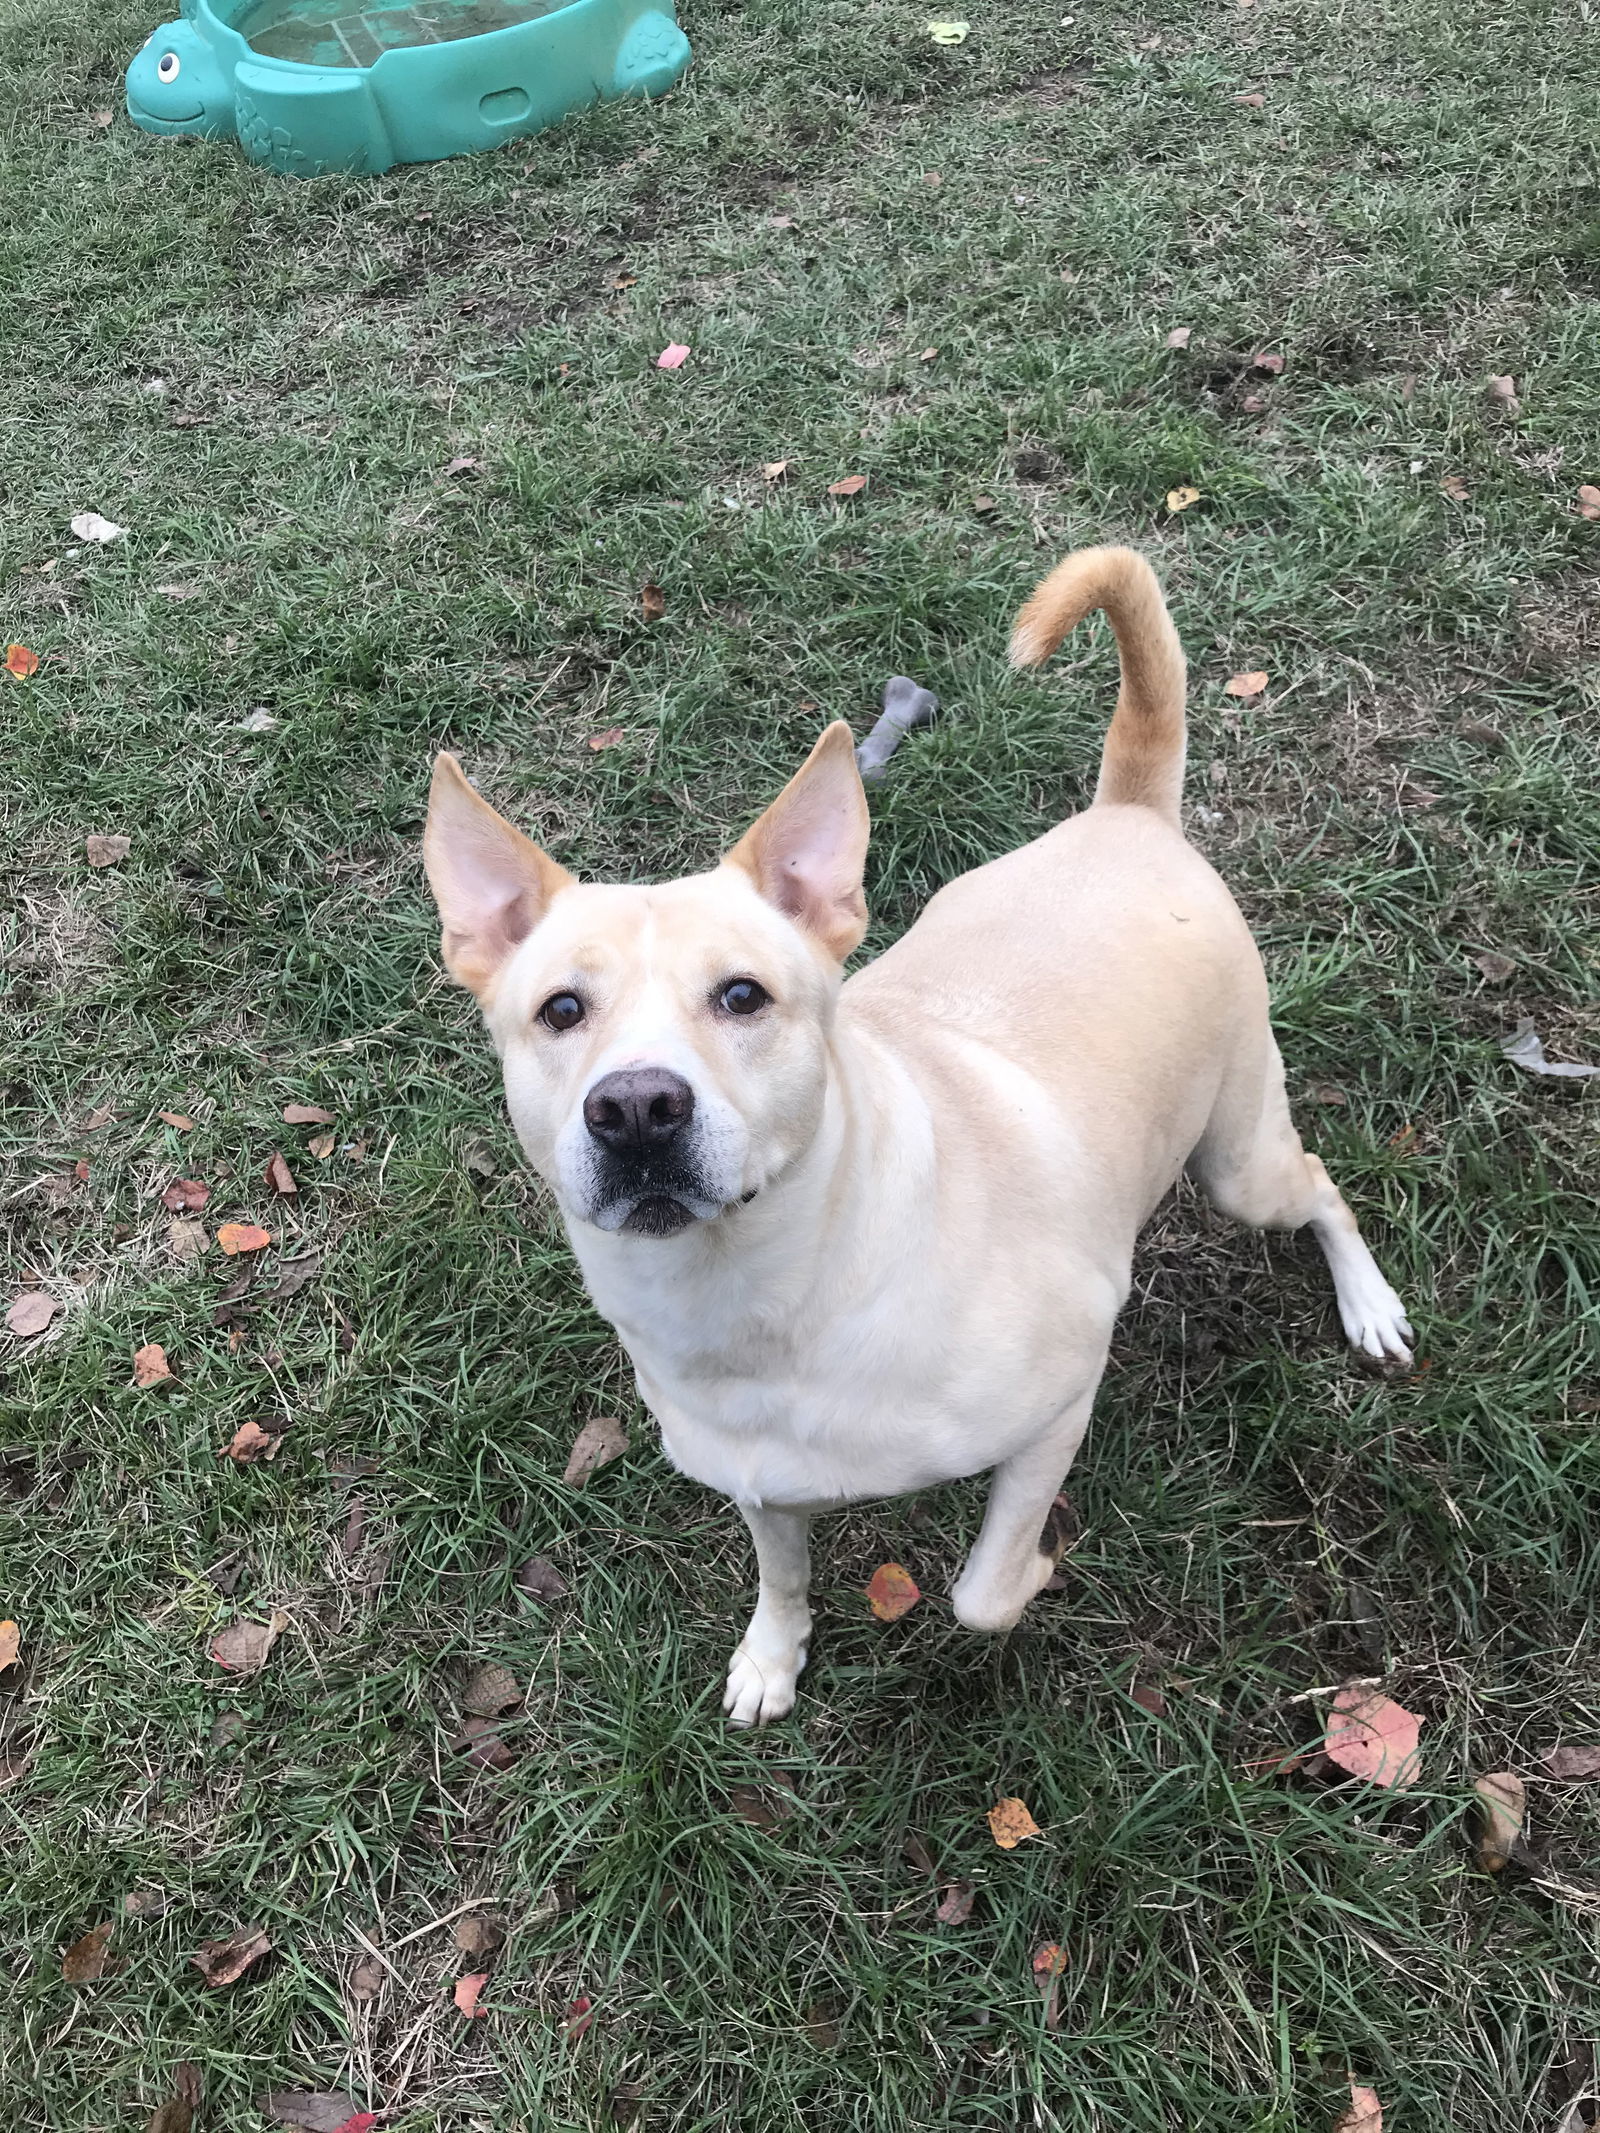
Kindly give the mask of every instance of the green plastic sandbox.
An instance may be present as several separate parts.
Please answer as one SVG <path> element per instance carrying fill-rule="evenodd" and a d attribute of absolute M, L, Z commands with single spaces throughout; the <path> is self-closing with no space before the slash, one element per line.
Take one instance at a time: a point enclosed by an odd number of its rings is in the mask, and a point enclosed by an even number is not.
<path fill-rule="evenodd" d="M 533 132 L 604 98 L 664 92 L 682 75 L 691 53 L 668 0 L 409 0 L 202 0 L 182 0 L 181 19 L 159 28 L 130 63 L 126 82 L 128 115 L 151 133 L 237 137 L 248 157 L 286 175 L 313 176 L 332 171 L 369 172 L 488 149 L 511 137 Z"/>

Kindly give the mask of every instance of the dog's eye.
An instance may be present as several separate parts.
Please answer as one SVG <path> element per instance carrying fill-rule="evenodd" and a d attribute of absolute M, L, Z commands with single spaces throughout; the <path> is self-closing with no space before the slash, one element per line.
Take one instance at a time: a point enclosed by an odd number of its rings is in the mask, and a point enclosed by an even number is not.
<path fill-rule="evenodd" d="M 748 1015 L 754 1013 L 769 1002 L 770 996 L 758 982 L 750 979 L 739 979 L 728 984 L 720 994 L 720 1005 L 729 1012 L 738 1015 Z"/>
<path fill-rule="evenodd" d="M 569 991 L 552 996 L 539 1010 L 540 1018 L 551 1031 L 561 1032 L 572 1028 L 584 1019 L 585 1009 L 580 999 Z"/>

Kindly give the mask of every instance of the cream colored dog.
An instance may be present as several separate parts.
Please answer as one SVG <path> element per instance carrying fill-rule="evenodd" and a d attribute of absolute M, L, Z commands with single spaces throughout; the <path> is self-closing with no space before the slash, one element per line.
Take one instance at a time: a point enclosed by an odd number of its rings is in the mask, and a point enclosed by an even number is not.
<path fill-rule="evenodd" d="M 1016 621 L 1012 662 L 1039 664 L 1086 613 L 1103 607 L 1116 632 L 1123 680 L 1091 809 L 943 888 L 902 941 L 841 985 L 842 964 L 863 936 L 868 812 L 846 724 L 832 724 L 784 791 L 712 872 L 658 887 L 582 886 L 475 794 L 450 754 L 436 762 L 425 849 L 449 970 L 478 997 L 503 1063 L 509 1111 L 528 1159 L 553 1188 L 591 1295 L 622 1341 L 675 1466 L 735 1500 L 756 1543 L 759 1601 L 729 1668 L 725 1707 L 736 1725 L 771 1720 L 790 1710 L 809 1641 L 808 1524 L 819 1511 L 995 1470 L 981 1533 L 952 1591 L 956 1615 L 975 1630 L 1007 1630 L 1051 1574 L 1057 1552 L 1052 1503 L 1083 1437 L 1141 1226 L 1186 1167 L 1222 1211 L 1256 1226 L 1312 1227 L 1327 1257 L 1347 1337 L 1368 1357 L 1408 1362 L 1411 1327 L 1320 1161 L 1304 1151 L 1290 1118 L 1259 953 L 1229 892 L 1178 826 L 1185 743 L 1183 655 L 1150 567 L 1133 551 L 1076 552 L 1042 582 Z"/>

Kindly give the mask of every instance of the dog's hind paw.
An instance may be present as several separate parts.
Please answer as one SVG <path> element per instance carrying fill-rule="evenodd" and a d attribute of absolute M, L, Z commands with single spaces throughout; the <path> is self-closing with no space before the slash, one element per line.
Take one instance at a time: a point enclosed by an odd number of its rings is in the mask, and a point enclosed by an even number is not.
<path fill-rule="evenodd" d="M 730 1725 L 745 1727 L 768 1723 L 786 1716 L 794 1705 L 798 1675 L 806 1660 L 803 1646 L 782 1661 L 768 1655 L 758 1660 L 742 1642 L 730 1662 L 723 1705 Z"/>

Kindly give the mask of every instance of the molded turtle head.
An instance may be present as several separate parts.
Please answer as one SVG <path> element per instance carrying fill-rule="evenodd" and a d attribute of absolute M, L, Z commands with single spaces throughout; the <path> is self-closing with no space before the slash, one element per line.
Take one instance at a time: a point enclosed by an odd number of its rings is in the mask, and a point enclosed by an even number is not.
<path fill-rule="evenodd" d="M 190 20 L 167 23 L 154 32 L 127 69 L 126 88 L 129 115 L 143 130 L 163 134 L 232 134 L 235 129 L 233 94 L 217 57 Z"/>

